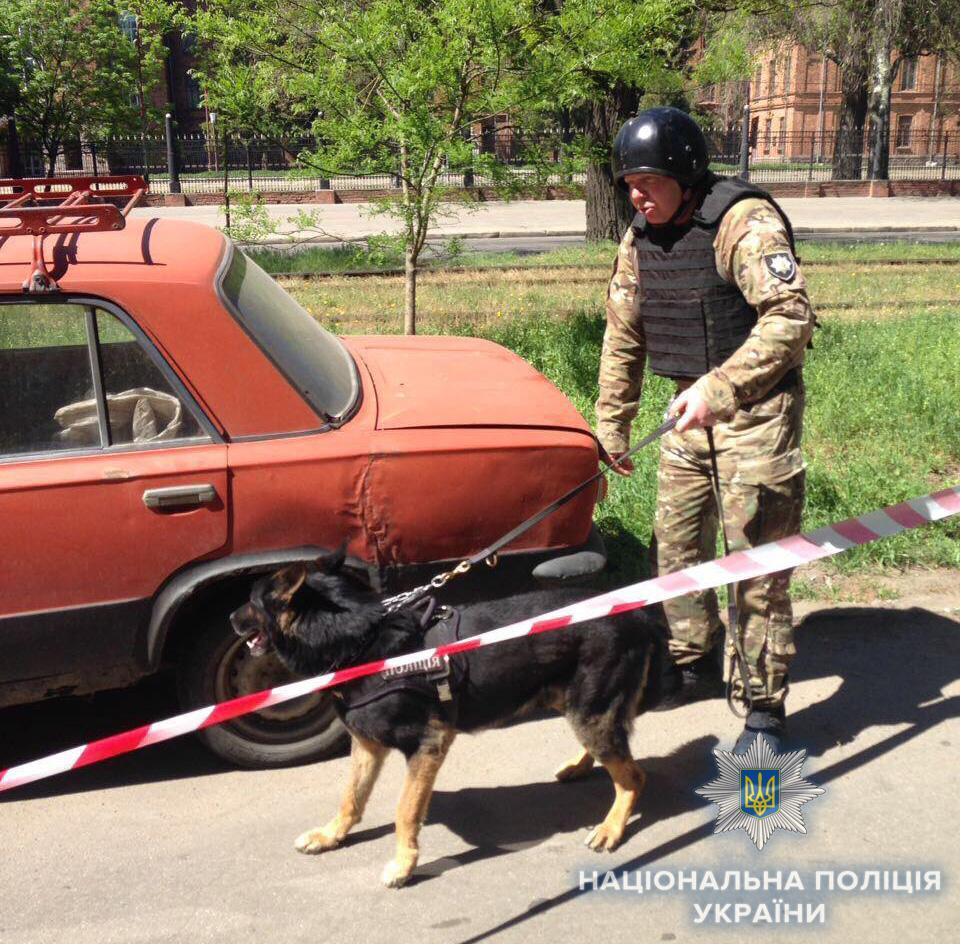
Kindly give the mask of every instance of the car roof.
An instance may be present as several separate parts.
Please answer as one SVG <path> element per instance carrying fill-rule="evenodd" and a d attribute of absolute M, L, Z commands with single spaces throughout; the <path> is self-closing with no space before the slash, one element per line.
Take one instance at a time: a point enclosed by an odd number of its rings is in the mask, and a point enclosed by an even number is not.
<path fill-rule="evenodd" d="M 128 217 L 123 230 L 47 236 L 43 242 L 44 256 L 48 270 L 65 293 L 101 293 L 107 285 L 122 289 L 123 284 L 138 283 L 184 284 L 211 287 L 228 243 L 222 233 L 208 226 L 181 220 L 152 217 Z M 0 293 L 22 293 L 21 285 L 32 271 L 33 236 L 12 236 L 0 241 Z"/>
<path fill-rule="evenodd" d="M 65 297 L 100 298 L 118 306 L 131 316 L 175 368 L 184 382 L 215 422 L 232 437 L 282 434 L 319 428 L 321 420 L 224 307 L 217 288 L 217 276 L 231 245 L 221 232 L 204 225 L 176 219 L 128 218 L 122 230 L 48 236 L 43 242 L 45 265 L 61 291 L 54 295 L 24 293 L 22 284 L 32 271 L 33 237 L 24 235 L 0 239 L 0 302 L 59 302 Z M 250 389 L 257 389 L 259 396 L 250 397 Z"/>

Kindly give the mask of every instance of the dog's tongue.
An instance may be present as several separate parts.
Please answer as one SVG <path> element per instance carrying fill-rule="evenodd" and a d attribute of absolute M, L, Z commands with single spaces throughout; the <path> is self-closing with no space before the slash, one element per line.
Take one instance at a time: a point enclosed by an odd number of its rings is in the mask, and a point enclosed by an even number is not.
<path fill-rule="evenodd" d="M 248 637 L 245 642 L 252 657 L 258 657 L 264 655 L 268 648 L 268 640 L 267 635 L 263 630 Z"/>

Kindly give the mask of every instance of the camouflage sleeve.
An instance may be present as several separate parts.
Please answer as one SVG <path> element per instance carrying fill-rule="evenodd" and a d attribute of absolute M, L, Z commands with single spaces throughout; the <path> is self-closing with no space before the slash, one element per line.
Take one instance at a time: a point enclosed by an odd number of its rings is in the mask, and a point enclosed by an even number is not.
<path fill-rule="evenodd" d="M 815 319 L 807 294 L 805 281 L 791 250 L 788 234 L 782 218 L 773 206 L 764 200 L 746 199 L 735 204 L 722 219 L 714 244 L 717 271 L 724 279 L 737 285 L 750 305 L 757 309 L 758 320 L 746 341 L 723 363 L 698 381 L 698 388 L 713 412 L 723 421 L 731 419 L 738 406 L 761 398 L 791 367 L 802 364 L 805 350 L 814 329 Z"/>
<path fill-rule="evenodd" d="M 599 395 L 596 407 L 598 439 L 611 454 L 628 449 L 631 423 L 637 412 L 642 385 L 646 348 L 638 311 L 638 282 L 632 259 L 633 230 L 629 228 L 620 245 L 606 300 L 606 323 L 599 369 Z"/>

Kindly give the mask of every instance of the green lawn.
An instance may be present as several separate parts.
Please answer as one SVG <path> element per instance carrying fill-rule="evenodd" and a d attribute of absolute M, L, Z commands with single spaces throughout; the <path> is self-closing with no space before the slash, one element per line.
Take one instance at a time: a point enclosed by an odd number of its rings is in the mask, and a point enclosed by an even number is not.
<path fill-rule="evenodd" d="M 371 252 L 361 244 L 340 248 L 313 246 L 293 252 L 270 249 L 250 249 L 247 253 L 269 272 L 314 272 L 337 273 L 354 270 L 374 270 L 403 268 L 403 257 L 396 249 L 391 253 L 378 246 Z M 919 244 L 900 241 L 838 245 L 834 243 L 801 241 L 798 245 L 798 254 L 805 264 L 822 263 L 830 265 L 864 262 L 930 260 L 960 260 L 960 243 Z M 600 267 L 609 272 L 615 249 L 614 243 L 604 243 L 564 246 L 548 252 L 523 255 L 512 252 L 463 253 L 444 263 L 442 267 L 453 265 L 475 268 L 504 267 L 529 268 L 567 266 Z M 424 259 L 425 265 L 435 267 L 429 257 Z"/>
<path fill-rule="evenodd" d="M 601 266 L 581 256 L 579 264 L 549 255 L 553 265 L 516 265 L 509 270 L 475 267 L 462 271 L 444 270 L 424 272 L 418 282 L 418 322 L 423 330 L 449 331 L 462 321 L 476 326 L 543 314 L 557 319 L 600 309 L 610 273 L 610 252 Z M 805 262 L 804 268 L 811 299 L 822 320 L 868 318 L 921 310 L 937 313 L 954 312 L 960 295 L 960 265 L 913 260 L 892 265 L 881 259 L 835 258 L 832 264 Z M 403 278 L 395 275 L 358 278 L 334 275 L 321 279 L 283 279 L 284 286 L 331 329 L 338 332 L 394 333 L 402 328 Z"/>

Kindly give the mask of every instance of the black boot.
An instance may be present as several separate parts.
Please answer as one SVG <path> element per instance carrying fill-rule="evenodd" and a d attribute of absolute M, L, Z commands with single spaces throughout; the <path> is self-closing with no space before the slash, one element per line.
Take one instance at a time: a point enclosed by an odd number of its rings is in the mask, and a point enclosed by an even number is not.
<path fill-rule="evenodd" d="M 752 709 L 747 716 L 744 729 L 738 738 L 733 750 L 733 754 L 742 754 L 746 753 L 759 735 L 763 735 L 774 754 L 782 753 L 783 745 L 783 739 L 786 733 L 785 712 L 782 704 L 774 707 Z"/>
<path fill-rule="evenodd" d="M 661 697 L 652 710 L 667 710 L 689 703 L 723 696 L 724 690 L 722 663 L 722 649 L 718 647 L 693 662 L 680 666 L 671 662 L 667 664 L 661 684 Z"/>

